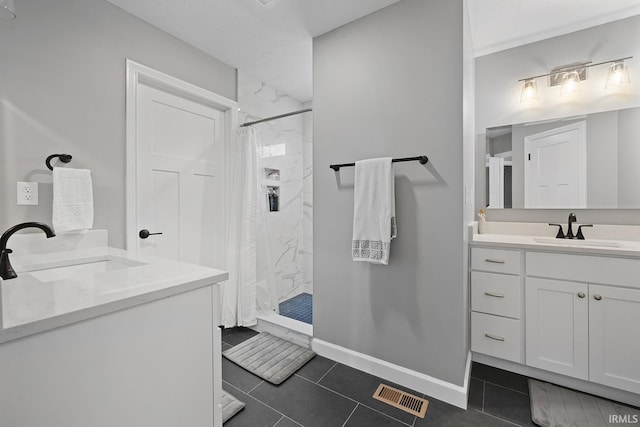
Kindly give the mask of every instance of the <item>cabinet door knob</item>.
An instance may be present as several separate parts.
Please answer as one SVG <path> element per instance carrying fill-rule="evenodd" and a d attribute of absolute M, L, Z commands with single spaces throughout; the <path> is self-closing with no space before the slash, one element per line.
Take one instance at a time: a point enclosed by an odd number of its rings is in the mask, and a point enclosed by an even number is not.
<path fill-rule="evenodd" d="M 600 301 L 602 298 L 602 296 L 598 294 L 596 294 L 595 296 L 594 294 L 594 299 L 598 301 Z"/>
<path fill-rule="evenodd" d="M 581 292 L 580 292 L 577 294 L 579 298 L 585 298 L 585 293 Z"/>

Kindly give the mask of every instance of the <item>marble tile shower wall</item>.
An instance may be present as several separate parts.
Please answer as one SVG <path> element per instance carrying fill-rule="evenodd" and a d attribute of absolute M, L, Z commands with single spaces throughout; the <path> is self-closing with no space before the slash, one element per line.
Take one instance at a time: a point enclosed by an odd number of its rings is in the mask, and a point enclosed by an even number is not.
<path fill-rule="evenodd" d="M 311 200 L 311 185 L 305 183 L 311 180 L 311 159 L 306 159 L 304 155 L 311 151 L 305 146 L 310 143 L 311 131 L 305 132 L 303 114 L 256 125 L 260 136 L 262 164 L 264 168 L 278 169 L 280 173 L 279 180 L 267 180 L 264 171 L 259 171 L 263 184 L 280 187 L 279 204 L 279 211 L 267 213 L 267 222 L 276 279 L 275 302 L 280 302 L 303 292 L 312 293 L 311 274 L 304 270 L 312 268 L 310 258 L 312 241 L 305 241 L 305 237 L 310 237 L 308 230 L 312 228 L 311 204 L 304 201 Z M 304 108 L 302 103 L 251 77 L 238 72 L 238 85 L 239 119 L 240 123 L 277 115 Z"/>

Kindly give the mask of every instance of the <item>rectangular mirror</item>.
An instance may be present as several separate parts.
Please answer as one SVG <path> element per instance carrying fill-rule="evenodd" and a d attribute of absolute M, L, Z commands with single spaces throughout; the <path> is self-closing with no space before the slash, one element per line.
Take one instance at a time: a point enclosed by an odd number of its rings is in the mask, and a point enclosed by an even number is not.
<path fill-rule="evenodd" d="M 487 208 L 550 209 L 600 209 L 605 208 L 640 209 L 640 107 L 542 121 L 487 128 L 485 147 L 478 147 L 478 153 L 485 153 L 483 182 L 478 182 L 476 188 L 483 192 Z"/>

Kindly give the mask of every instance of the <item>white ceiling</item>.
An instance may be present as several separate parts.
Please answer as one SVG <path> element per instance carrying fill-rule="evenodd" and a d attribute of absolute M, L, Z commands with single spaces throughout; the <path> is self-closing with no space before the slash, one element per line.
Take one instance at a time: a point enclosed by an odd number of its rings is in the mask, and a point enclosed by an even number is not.
<path fill-rule="evenodd" d="M 640 0 L 468 0 L 471 31 L 475 55 L 479 56 L 576 31 L 620 19 L 640 14 Z"/>
<path fill-rule="evenodd" d="M 264 7 L 259 0 L 107 0 L 111 3 L 238 69 L 243 71 L 303 102 L 312 99 L 312 38 L 399 1 L 395 0 L 276 0 Z M 635 15 L 640 14 L 640 0 L 468 0 L 471 31 L 476 56 L 482 55 Z"/>
<path fill-rule="evenodd" d="M 274 0 L 269 6 L 264 6 L 257 0 L 107 0 L 111 3 L 238 69 L 304 102 L 312 99 L 312 38 L 394 3 L 400 0 Z"/>

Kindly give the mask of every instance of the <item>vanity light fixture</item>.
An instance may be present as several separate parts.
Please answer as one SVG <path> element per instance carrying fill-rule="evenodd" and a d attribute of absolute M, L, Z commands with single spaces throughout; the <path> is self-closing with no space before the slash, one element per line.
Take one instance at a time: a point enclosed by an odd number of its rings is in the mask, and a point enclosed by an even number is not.
<path fill-rule="evenodd" d="M 523 87 L 521 93 L 520 103 L 524 103 L 540 99 L 539 98 L 538 89 L 535 79 L 529 79 L 524 82 Z"/>
<path fill-rule="evenodd" d="M 616 88 L 622 85 L 630 83 L 628 66 L 625 61 L 634 57 L 630 56 L 592 64 L 591 62 L 575 63 L 554 68 L 551 72 L 545 74 L 524 78 L 517 81 L 523 82 L 520 101 L 522 103 L 531 100 L 539 99 L 536 81 L 538 78 L 549 77 L 549 86 L 560 86 L 560 95 L 566 95 L 581 91 L 581 81 L 587 80 L 587 68 L 607 64 L 609 65 L 609 72 L 606 83 L 605 88 L 608 89 Z"/>
<path fill-rule="evenodd" d="M 577 70 L 566 72 L 562 75 L 561 80 L 561 87 L 560 96 L 570 95 L 577 92 L 581 92 L 580 83 L 580 76 Z"/>
<path fill-rule="evenodd" d="M 0 0 L 0 18 L 13 19 L 17 18 L 16 17 L 14 4 L 14 0 Z"/>
<path fill-rule="evenodd" d="M 623 85 L 630 84 L 630 77 L 628 67 L 624 60 L 621 60 L 610 63 L 609 70 L 605 87 L 606 90 L 615 89 Z"/>

